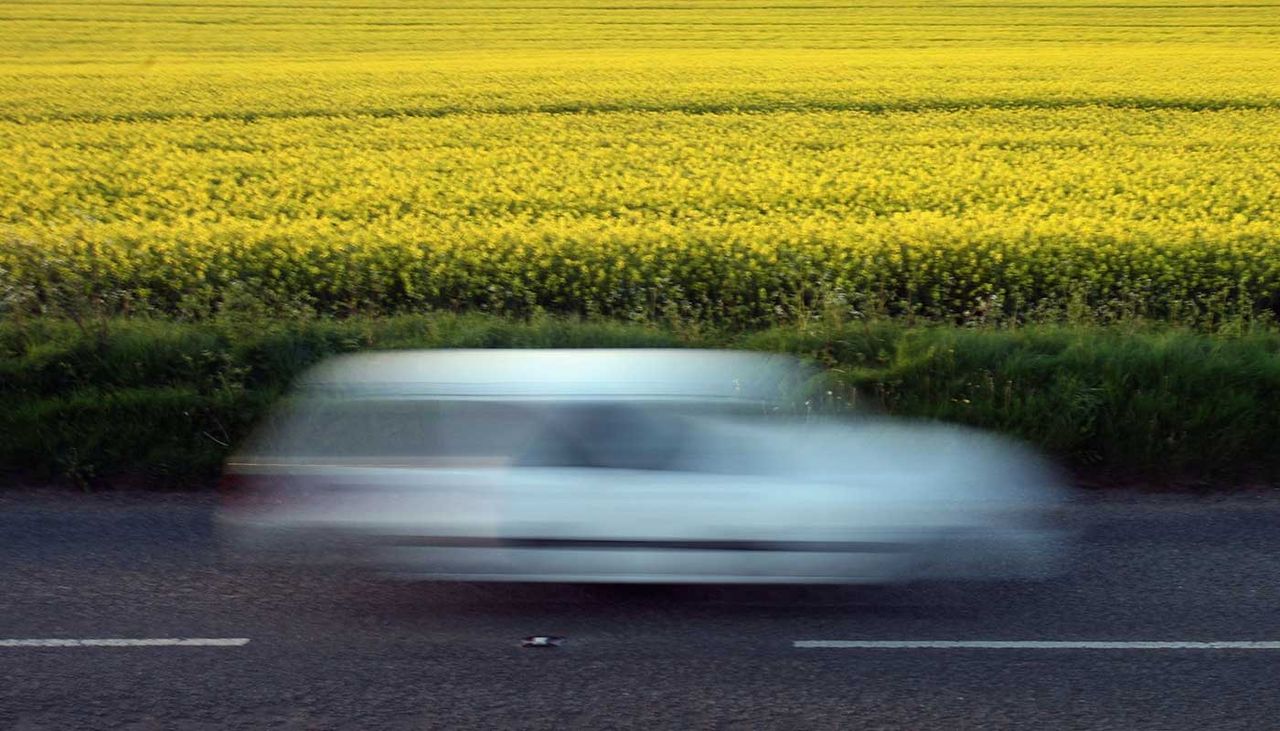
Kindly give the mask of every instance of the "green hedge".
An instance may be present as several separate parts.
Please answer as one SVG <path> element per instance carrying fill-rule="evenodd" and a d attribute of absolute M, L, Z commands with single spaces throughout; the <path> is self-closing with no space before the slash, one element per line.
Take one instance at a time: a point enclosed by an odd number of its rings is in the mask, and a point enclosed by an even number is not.
<path fill-rule="evenodd" d="M 1170 329 L 1035 326 L 1016 329 L 911 328 L 896 322 L 841 323 L 784 328 L 739 335 L 548 318 L 520 321 L 487 316 L 438 314 L 377 319 L 243 320 L 190 323 L 134 319 L 75 324 L 49 319 L 0 324 L 0 470 L 95 484 L 141 475 L 156 485 L 204 484 L 232 448 L 301 370 L 330 354 L 371 348 L 442 347 L 738 347 L 795 353 L 827 367 L 838 382 L 855 388 L 862 407 L 896 415 L 954 421 L 999 431 L 1032 442 L 1081 475 L 1124 482 L 1205 482 L 1219 485 L 1280 478 L 1280 334 L 1265 332 L 1226 338 Z"/>

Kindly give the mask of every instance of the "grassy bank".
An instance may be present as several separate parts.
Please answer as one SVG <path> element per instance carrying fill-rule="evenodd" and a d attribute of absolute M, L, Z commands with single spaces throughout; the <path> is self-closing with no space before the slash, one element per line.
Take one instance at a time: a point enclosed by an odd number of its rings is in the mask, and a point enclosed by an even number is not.
<path fill-rule="evenodd" d="M 489 316 L 440 314 L 376 319 L 278 321 L 255 319 L 219 320 L 191 324 L 139 319 L 104 321 L 91 327 L 50 319 L 0 324 L 0 470 L 106 485 L 125 475 L 159 485 L 199 484 L 216 473 L 222 460 L 301 370 L 327 355 L 364 349 L 464 347 L 738 347 L 795 353 L 825 366 L 840 383 L 857 389 L 859 407 L 904 416 L 948 420 L 1000 431 L 1037 445 L 1083 476 L 1155 483 L 1196 481 L 1216 484 L 1280 477 L 1280 452 L 1273 447 L 1280 433 L 1280 333 L 1217 337 L 1166 328 L 1037 326 L 1014 329 L 912 328 L 896 322 L 846 323 L 780 328 L 749 334 L 677 330 L 604 322 L 595 323 L 548 318 L 520 321 Z"/>

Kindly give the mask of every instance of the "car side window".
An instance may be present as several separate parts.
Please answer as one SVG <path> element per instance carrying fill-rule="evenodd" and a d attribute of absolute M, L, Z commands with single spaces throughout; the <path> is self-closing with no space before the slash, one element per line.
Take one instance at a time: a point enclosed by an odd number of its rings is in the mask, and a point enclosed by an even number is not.
<path fill-rule="evenodd" d="M 601 404 L 584 404 L 567 406 L 551 410 L 538 437 L 531 448 L 516 463 L 521 466 L 595 468 L 601 469 L 664 470 L 674 469 L 680 454 L 685 431 L 683 418 L 678 415 L 631 405 Z"/>
<path fill-rule="evenodd" d="M 292 406 L 258 436 L 257 452 L 283 457 L 308 459 L 325 458 L 467 458 L 472 457 L 507 458 L 524 450 L 536 431 L 536 420 L 530 410 L 516 404 L 490 402 L 333 398 L 310 398 Z"/>

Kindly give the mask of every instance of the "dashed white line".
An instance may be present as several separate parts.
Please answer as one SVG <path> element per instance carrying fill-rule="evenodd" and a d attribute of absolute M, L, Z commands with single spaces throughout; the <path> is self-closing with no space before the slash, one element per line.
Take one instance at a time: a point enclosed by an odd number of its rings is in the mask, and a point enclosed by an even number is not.
<path fill-rule="evenodd" d="M 98 647 L 167 647 L 174 646 L 215 647 L 239 647 L 249 643 L 249 638 L 149 638 L 133 639 L 111 638 L 69 639 L 52 639 L 0 639 L 0 648 L 48 647 L 53 648 Z"/>
<path fill-rule="evenodd" d="M 995 649 L 1004 650 L 1027 649 L 1100 650 L 1280 650 L 1280 641 L 1036 641 L 945 641 L 923 640 L 801 640 L 792 642 L 795 648 L 876 649 Z"/>

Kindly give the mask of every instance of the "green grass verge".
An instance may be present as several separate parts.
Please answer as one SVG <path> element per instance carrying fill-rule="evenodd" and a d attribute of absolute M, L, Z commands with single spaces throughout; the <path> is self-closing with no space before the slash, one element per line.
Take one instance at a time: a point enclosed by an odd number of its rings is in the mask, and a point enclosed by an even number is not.
<path fill-rule="evenodd" d="M 434 314 L 375 319 L 227 320 L 192 323 L 136 319 L 103 321 L 91 327 L 48 318 L 0 324 L 0 469 L 92 485 L 139 477 L 156 486 L 202 484 L 215 475 L 222 460 L 301 370 L 330 354 L 375 348 L 506 347 L 737 347 L 794 353 L 825 366 L 839 383 L 855 388 L 863 408 L 902 416 L 946 420 L 992 429 L 1035 444 L 1080 475 L 1126 483 L 1200 483 L 1224 486 L 1280 477 L 1280 333 L 1260 332 L 1228 338 L 1166 328 L 1032 326 L 1013 329 L 910 327 L 898 322 L 836 323 L 735 334 L 544 317 L 522 321 L 479 315 Z"/>

